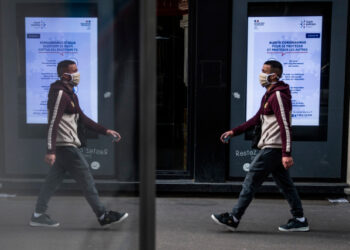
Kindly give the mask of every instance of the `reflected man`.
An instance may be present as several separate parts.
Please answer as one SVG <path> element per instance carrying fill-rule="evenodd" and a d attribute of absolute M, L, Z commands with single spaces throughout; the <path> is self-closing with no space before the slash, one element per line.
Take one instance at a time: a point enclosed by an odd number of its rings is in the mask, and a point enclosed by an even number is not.
<path fill-rule="evenodd" d="M 120 134 L 113 130 L 107 129 L 96 123 L 85 115 L 80 108 L 78 98 L 72 89 L 79 84 L 80 76 L 76 63 L 70 60 L 65 60 L 58 63 L 57 72 L 60 79 L 51 84 L 48 96 L 48 125 L 47 152 L 45 156 L 45 160 L 50 166 L 49 172 L 41 189 L 37 201 L 35 210 L 30 221 L 30 226 L 58 227 L 59 223 L 50 218 L 46 213 L 48 203 L 51 197 L 63 180 L 67 171 L 73 179 L 77 182 L 82 190 L 85 197 L 96 216 L 101 226 L 105 226 L 122 221 L 128 217 L 128 213 L 121 213 L 107 210 L 101 202 L 87 161 L 79 148 L 81 145 L 82 137 L 78 135 L 78 123 L 84 124 L 85 127 L 94 131 L 100 134 L 113 136 L 118 142 L 121 138 Z"/>

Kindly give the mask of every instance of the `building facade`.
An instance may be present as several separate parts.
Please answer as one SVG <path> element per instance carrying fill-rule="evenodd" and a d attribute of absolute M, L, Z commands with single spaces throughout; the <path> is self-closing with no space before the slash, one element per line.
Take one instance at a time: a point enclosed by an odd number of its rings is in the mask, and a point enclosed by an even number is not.
<path fill-rule="evenodd" d="M 342 193 L 350 183 L 349 90 L 349 35 L 348 2 L 344 0 L 293 1 L 229 0 L 214 1 L 206 0 L 158 0 L 157 5 L 157 29 L 156 34 L 157 56 L 157 190 L 162 193 L 183 192 L 239 192 L 241 183 L 251 160 L 257 152 L 250 148 L 250 134 L 243 135 L 231 140 L 230 145 L 224 145 L 218 140 L 222 133 L 246 120 L 250 108 L 249 93 L 255 93 L 255 85 L 249 85 L 249 77 L 255 75 L 250 58 L 261 64 L 257 47 L 253 46 L 252 34 L 270 21 L 276 34 L 261 35 L 256 41 L 284 42 L 277 36 L 288 37 L 279 30 L 283 21 L 298 18 L 299 29 L 311 29 L 293 33 L 307 34 L 299 42 L 303 47 L 292 48 L 285 53 L 275 47 L 270 47 L 275 54 L 267 58 L 281 58 L 290 57 L 285 63 L 285 80 L 293 85 L 295 96 L 295 110 L 301 111 L 292 118 L 298 123 L 293 127 L 293 154 L 296 164 L 290 171 L 300 191 L 307 193 Z M 139 117 L 139 2 L 134 0 L 76 1 L 40 1 L 34 4 L 30 0 L 1 1 L 0 35 L 1 56 L 0 69 L 1 104 L 0 127 L 0 182 L 5 190 L 38 189 L 47 170 L 42 159 L 46 149 L 45 96 L 49 83 L 55 79 L 55 64 L 61 59 L 76 58 L 87 76 L 78 89 L 78 96 L 82 99 L 87 97 L 85 110 L 99 122 L 120 132 L 124 138 L 120 144 L 114 145 L 109 139 L 93 134 L 89 135 L 88 147 L 82 149 L 90 165 L 101 191 L 136 191 L 139 179 L 138 146 L 140 135 L 138 131 Z M 89 41 L 83 36 L 66 34 L 71 32 L 64 23 L 70 18 L 71 25 L 77 24 L 83 34 L 89 34 Z M 309 88 L 313 93 L 311 102 L 301 94 L 303 88 L 310 84 Z M 263 192 L 276 192 L 274 185 L 269 182 L 261 188 Z M 292 57 L 297 52 L 309 53 L 311 57 Z M 68 189 L 75 189 L 74 185 L 68 179 L 63 186 Z M 310 71 L 314 78 L 310 81 L 302 81 Z M 52 41 L 63 44 L 63 50 L 58 50 Z M 287 45 L 294 41 L 293 35 L 285 40 Z M 321 20 L 320 31 L 314 31 L 318 25 L 317 20 Z M 84 51 L 88 45 L 91 59 Z M 303 119 L 298 119 L 297 115 L 306 114 Z M 56 28 L 49 31 L 51 23 Z M 306 118 L 314 116 L 314 120 Z"/>

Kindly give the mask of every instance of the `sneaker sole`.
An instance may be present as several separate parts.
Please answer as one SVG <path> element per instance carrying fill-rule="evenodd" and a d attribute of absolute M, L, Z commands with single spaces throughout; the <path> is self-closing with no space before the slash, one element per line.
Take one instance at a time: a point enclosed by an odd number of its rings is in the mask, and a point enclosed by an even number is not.
<path fill-rule="evenodd" d="M 221 223 L 212 213 L 211 217 L 213 221 L 217 223 L 217 224 L 225 227 L 229 230 L 234 232 L 235 230 L 236 232 L 236 228 L 228 226 L 228 225 Z"/>
<path fill-rule="evenodd" d="M 281 227 L 277 228 L 280 230 L 278 231 L 287 232 L 308 232 L 310 230 L 309 227 L 291 228 L 293 229 L 285 229 Z"/>
<path fill-rule="evenodd" d="M 29 224 L 30 226 L 35 227 L 50 227 L 54 228 L 55 227 L 59 227 L 60 224 L 58 223 L 52 225 L 39 223 L 35 222 L 32 222 L 32 220 Z"/>
<path fill-rule="evenodd" d="M 123 221 L 128 217 L 128 213 L 126 213 L 117 221 L 113 222 L 109 224 L 104 225 L 101 227 L 105 228 L 108 228 L 112 225 L 121 223 Z"/>

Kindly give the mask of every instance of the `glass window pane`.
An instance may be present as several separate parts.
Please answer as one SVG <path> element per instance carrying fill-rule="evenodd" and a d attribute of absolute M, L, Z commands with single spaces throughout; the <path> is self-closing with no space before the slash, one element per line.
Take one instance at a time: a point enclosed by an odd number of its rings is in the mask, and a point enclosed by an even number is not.
<path fill-rule="evenodd" d="M 0 2 L 0 152 L 0 230 L 2 234 L 0 249 L 24 249 L 29 245 L 36 249 L 139 249 L 139 203 L 138 176 L 139 172 L 138 139 L 139 51 L 139 0 L 69 1 L 42 1 L 38 3 L 28 0 L 5 0 Z M 107 225 L 111 222 L 120 222 L 124 220 L 106 230 L 100 225 Z M 20 241 L 12 240 L 19 232 L 23 236 Z M 86 147 L 81 147 L 84 136 L 87 140 Z M 41 226 L 57 227 L 53 231 Z M 54 164 L 51 166 L 44 162 L 44 158 Z M 115 141 L 119 136 L 116 132 L 120 133 L 121 141 Z"/>
<path fill-rule="evenodd" d="M 188 121 L 187 117 L 188 79 L 188 12 L 188 1 L 166 1 L 158 0 L 157 3 L 157 103 L 157 168 L 159 177 L 171 174 L 183 174 L 188 171 L 187 162 L 187 128 Z"/>

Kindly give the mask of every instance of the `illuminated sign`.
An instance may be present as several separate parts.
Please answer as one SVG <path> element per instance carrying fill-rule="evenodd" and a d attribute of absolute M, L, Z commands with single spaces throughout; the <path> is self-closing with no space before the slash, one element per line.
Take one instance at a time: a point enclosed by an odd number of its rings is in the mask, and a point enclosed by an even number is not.
<path fill-rule="evenodd" d="M 26 120 L 27 124 L 43 124 L 47 123 L 47 104 L 48 92 L 51 83 L 55 82 L 58 78 L 57 73 L 57 64 L 63 60 L 72 60 L 76 62 L 81 75 L 81 79 L 77 91 L 79 97 L 80 105 L 85 114 L 95 121 L 98 120 L 98 98 L 97 37 L 97 18 L 66 18 L 36 17 L 26 17 L 25 22 L 26 56 Z"/>
<path fill-rule="evenodd" d="M 276 60 L 282 63 L 284 72 L 282 78 L 285 83 L 289 84 L 291 89 L 293 110 L 292 115 L 292 125 L 299 126 L 319 126 L 320 105 L 321 61 L 322 29 L 322 16 L 284 16 L 282 17 L 248 17 L 248 51 L 247 74 L 247 87 L 246 118 L 248 119 L 255 115 L 259 108 L 261 99 L 266 90 L 259 85 L 259 74 L 265 61 L 270 60 Z"/>

